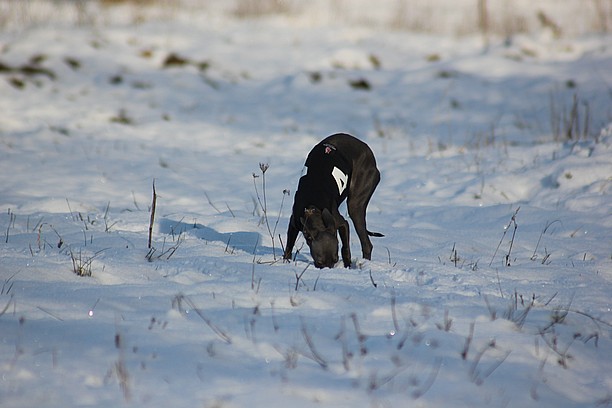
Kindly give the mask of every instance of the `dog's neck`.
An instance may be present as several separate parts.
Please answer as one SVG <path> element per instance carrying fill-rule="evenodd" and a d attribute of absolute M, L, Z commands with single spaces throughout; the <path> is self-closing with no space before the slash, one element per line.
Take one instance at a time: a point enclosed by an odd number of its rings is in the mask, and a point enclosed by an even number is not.
<path fill-rule="evenodd" d="M 313 206 L 321 210 L 327 209 L 333 213 L 337 211 L 338 206 L 346 199 L 351 172 L 351 162 L 347 160 L 337 147 L 329 143 L 321 143 L 312 150 L 307 159 L 305 164 L 308 169 L 306 174 L 301 178 L 296 192 L 296 196 L 294 214 L 301 214 L 307 206 Z"/>

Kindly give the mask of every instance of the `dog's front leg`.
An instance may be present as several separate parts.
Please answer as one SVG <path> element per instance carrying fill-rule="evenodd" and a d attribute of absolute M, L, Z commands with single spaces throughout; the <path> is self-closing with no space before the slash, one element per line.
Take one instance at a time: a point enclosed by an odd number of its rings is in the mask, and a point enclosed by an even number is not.
<path fill-rule="evenodd" d="M 351 265 L 351 257 L 349 237 L 350 235 L 348 222 L 344 218 L 340 216 L 339 224 L 338 226 L 338 230 L 342 244 L 341 251 L 344 267 L 349 268 Z"/>
<path fill-rule="evenodd" d="M 284 255 L 284 261 L 290 262 L 292 258 L 292 251 L 298 235 L 299 231 L 294 225 L 294 218 L 292 214 L 289 224 L 287 234 L 287 240 Z"/>

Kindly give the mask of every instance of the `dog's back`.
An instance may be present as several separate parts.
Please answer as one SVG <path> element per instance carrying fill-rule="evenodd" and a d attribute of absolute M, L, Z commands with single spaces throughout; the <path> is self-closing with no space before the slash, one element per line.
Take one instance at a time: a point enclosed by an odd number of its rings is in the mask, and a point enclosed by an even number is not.
<path fill-rule="evenodd" d="M 327 137 L 318 144 L 320 145 L 329 144 L 335 146 L 345 157 L 349 157 L 352 159 L 356 159 L 362 156 L 365 156 L 372 159 L 375 164 L 375 159 L 371 150 L 367 144 L 359 139 L 351 135 L 343 133 L 338 133 Z"/>
<path fill-rule="evenodd" d="M 331 211 L 333 207 L 337 208 L 348 196 L 348 189 L 352 172 L 352 162 L 336 146 L 328 137 L 313 148 L 306 159 L 307 173 L 301 177 L 296 193 L 294 213 L 301 214 L 306 207 L 312 205 L 321 209 L 326 208 Z"/>

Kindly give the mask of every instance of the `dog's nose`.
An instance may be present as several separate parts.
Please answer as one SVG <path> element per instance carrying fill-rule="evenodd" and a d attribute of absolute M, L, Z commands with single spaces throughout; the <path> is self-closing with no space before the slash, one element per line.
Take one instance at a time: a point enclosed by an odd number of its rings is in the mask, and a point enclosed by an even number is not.
<path fill-rule="evenodd" d="M 328 267 L 329 268 L 334 268 L 337 262 L 338 262 L 338 258 L 335 258 L 335 259 L 323 261 L 314 261 L 315 267 L 319 268 L 320 269 Z"/>

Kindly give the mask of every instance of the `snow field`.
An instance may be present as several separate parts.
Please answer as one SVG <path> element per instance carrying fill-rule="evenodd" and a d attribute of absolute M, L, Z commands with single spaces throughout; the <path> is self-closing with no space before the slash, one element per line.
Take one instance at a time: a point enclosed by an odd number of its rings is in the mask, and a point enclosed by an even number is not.
<path fill-rule="evenodd" d="M 108 23 L 87 27 L 56 23 L 0 33 L 0 62 L 10 68 L 0 72 L 0 300 L 0 406 L 46 406 L 374 406 L 606 406 L 612 397 L 611 358 L 611 136 L 609 35 L 553 39 L 546 35 L 515 35 L 510 42 L 494 40 L 484 51 L 481 38 L 390 31 L 373 25 L 315 24 L 289 16 L 239 19 L 210 9 L 132 24 Z M 358 238 L 352 233 L 353 268 L 314 269 L 305 244 L 294 262 L 282 264 L 280 256 L 294 191 L 308 150 L 323 137 L 338 131 L 354 133 L 374 150 L 383 177 L 367 212 L 369 227 L 386 235 L 374 240 L 373 261 L 360 260 Z M 152 251 L 147 246 L 153 180 L 157 195 Z M 263 177 L 259 164 L 267 162 L 265 203 L 273 240 L 263 218 Z M 574 107 L 579 118 L 567 140 L 568 120 Z"/>

